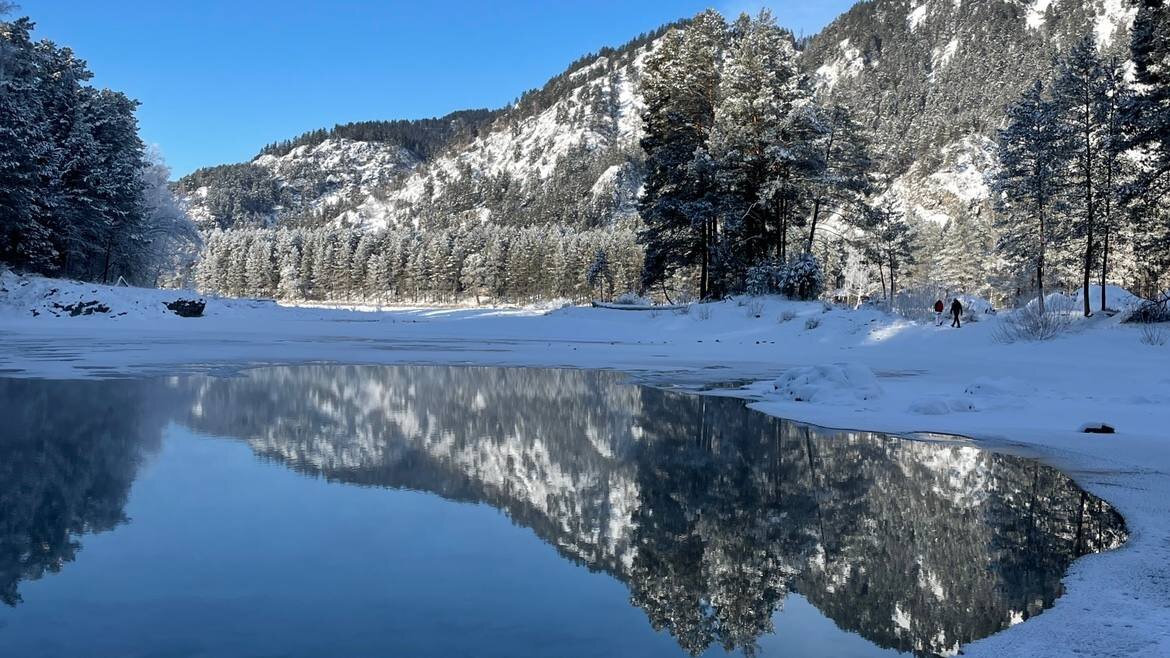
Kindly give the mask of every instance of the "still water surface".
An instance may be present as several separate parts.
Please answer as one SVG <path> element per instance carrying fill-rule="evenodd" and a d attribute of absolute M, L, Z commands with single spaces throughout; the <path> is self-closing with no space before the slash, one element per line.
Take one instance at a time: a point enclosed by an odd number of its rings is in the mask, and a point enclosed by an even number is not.
<path fill-rule="evenodd" d="M 710 655 L 818 656 L 943 655 L 1041 612 L 1061 594 L 1061 576 L 1077 556 L 1118 546 L 1126 536 L 1120 515 L 1051 467 L 957 443 L 912 442 L 879 434 L 822 430 L 767 417 L 732 399 L 700 397 L 625 384 L 620 375 L 604 372 L 488 368 L 305 366 L 256 370 L 239 377 L 96 381 L 0 380 L 0 656 L 186 657 L 191 656 L 665 656 Z"/>

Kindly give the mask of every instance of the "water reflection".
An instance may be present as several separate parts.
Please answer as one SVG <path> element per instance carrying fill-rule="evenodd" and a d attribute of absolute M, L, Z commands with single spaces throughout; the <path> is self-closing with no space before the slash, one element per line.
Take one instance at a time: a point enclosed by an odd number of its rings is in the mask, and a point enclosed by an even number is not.
<path fill-rule="evenodd" d="M 944 654 L 1040 612 L 1060 596 L 1060 578 L 1075 557 L 1116 546 L 1125 538 L 1121 519 L 1108 505 L 1076 488 L 1065 476 L 1036 462 L 980 451 L 965 445 L 908 442 L 870 433 L 822 431 L 766 417 L 733 400 L 692 396 L 624 385 L 619 375 L 601 372 L 427 367 L 298 367 L 260 370 L 234 379 L 188 378 L 165 385 L 128 382 L 88 384 L 0 381 L 0 410 L 18 429 L 0 445 L 0 591 L 15 604 L 17 582 L 57 568 L 72 557 L 80 532 L 108 530 L 124 520 L 121 510 L 142 454 L 152 449 L 167 418 L 203 432 L 242 439 L 258 454 L 310 475 L 353 484 L 421 490 L 455 500 L 489 503 L 578 563 L 623 581 L 654 627 L 669 632 L 683 649 L 696 655 L 715 645 L 752 654 L 790 592 L 800 593 L 838 625 L 881 646 L 921 654 Z"/>
<path fill-rule="evenodd" d="M 64 564 L 75 559 L 81 534 L 111 530 L 127 520 L 122 512 L 142 457 L 157 447 L 170 404 L 151 405 L 164 399 L 167 393 L 141 383 L 122 383 L 38 381 L 0 379 L 0 600 L 11 607 L 21 601 L 17 583 L 59 571 Z"/>

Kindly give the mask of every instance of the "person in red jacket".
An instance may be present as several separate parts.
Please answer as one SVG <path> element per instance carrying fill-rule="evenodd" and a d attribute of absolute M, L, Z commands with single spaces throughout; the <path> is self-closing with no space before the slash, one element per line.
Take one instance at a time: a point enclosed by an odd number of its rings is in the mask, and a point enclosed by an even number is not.
<path fill-rule="evenodd" d="M 943 322 L 943 313 L 945 308 L 944 302 L 940 299 L 934 303 L 933 307 L 936 317 L 936 326 L 941 326 Z"/>

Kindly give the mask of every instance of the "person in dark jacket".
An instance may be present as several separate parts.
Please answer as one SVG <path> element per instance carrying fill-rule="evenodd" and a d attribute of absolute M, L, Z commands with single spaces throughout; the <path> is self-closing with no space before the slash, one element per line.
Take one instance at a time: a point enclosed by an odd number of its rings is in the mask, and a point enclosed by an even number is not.
<path fill-rule="evenodd" d="M 963 311 L 963 307 L 960 301 L 956 297 L 952 302 L 950 310 L 953 317 L 952 325 L 951 326 L 955 328 L 961 328 L 961 323 L 960 319 Z"/>

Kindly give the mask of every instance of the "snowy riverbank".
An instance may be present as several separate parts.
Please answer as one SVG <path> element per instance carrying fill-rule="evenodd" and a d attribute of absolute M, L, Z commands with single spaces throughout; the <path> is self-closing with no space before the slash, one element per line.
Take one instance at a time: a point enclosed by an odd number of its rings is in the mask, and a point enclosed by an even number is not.
<path fill-rule="evenodd" d="M 1131 541 L 1121 550 L 1080 560 L 1067 577 L 1068 591 L 1055 607 L 1032 621 L 967 647 L 966 654 L 991 656 L 1170 655 L 1170 345 L 1143 345 L 1139 329 L 1102 316 L 1079 322 L 1069 334 L 1045 343 L 1002 344 L 993 339 L 999 318 L 988 316 L 959 330 L 911 323 L 874 310 L 825 309 L 821 304 L 763 300 L 760 307 L 725 302 L 678 313 L 638 313 L 592 308 L 534 309 L 405 309 L 374 311 L 286 307 L 263 301 L 209 299 L 206 318 L 184 319 L 171 314 L 162 304 L 184 296 L 175 292 L 103 287 L 5 275 L 0 293 L 0 375 L 67 378 L 232 370 L 255 365 L 314 362 L 363 363 L 429 363 L 612 368 L 652 382 L 691 385 L 755 382 L 735 394 L 750 397 L 763 412 L 820 425 L 897 432 L 945 432 L 971 436 L 992 447 L 1035 456 L 1068 472 L 1086 488 L 1116 504 L 1130 523 Z M 95 300 L 109 307 L 108 312 L 72 317 L 53 306 Z M 1078 431 L 1083 424 L 1101 422 L 1117 427 L 1117 435 L 1086 435 Z"/>

